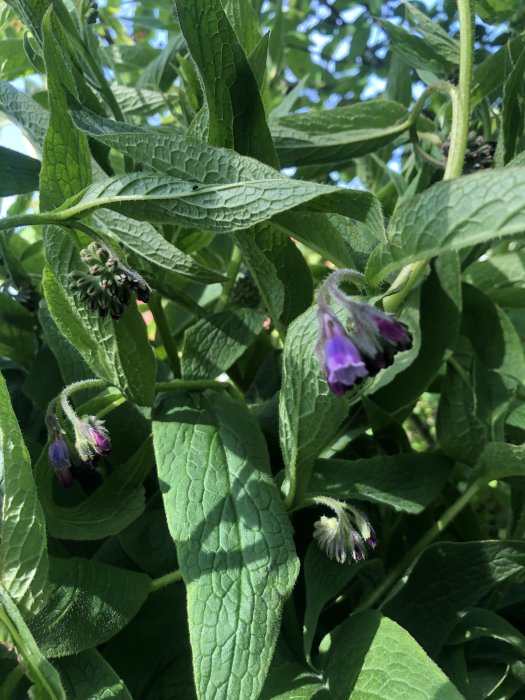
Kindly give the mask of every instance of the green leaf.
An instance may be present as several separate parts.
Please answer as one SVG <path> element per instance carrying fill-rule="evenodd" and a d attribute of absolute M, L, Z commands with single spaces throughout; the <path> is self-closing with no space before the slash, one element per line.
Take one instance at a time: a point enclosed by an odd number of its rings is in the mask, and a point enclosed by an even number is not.
<path fill-rule="evenodd" d="M 16 417 L 12 408 L 8 391 L 4 378 L 0 374 L 0 494 L 2 501 L 0 555 L 0 583 L 5 591 L 19 607 L 24 615 L 37 610 L 44 604 L 48 566 L 45 524 L 42 509 L 38 500 L 29 456 Z"/>
<path fill-rule="evenodd" d="M 150 700 L 178 698 L 182 700 L 194 700 L 196 696 L 192 671 L 191 654 L 186 616 L 186 601 L 184 584 L 175 584 L 151 594 L 142 608 L 129 624 L 104 647 L 104 655 L 116 672 L 122 677 L 135 700 Z"/>
<path fill-rule="evenodd" d="M 517 574 L 522 574 L 525 566 L 525 543 L 509 541 L 480 541 L 463 543 L 436 543 L 427 548 L 416 562 L 403 588 L 388 601 L 384 609 L 387 614 L 408 630 L 431 656 L 437 655 L 463 614 L 471 609 L 498 584 Z"/>
<path fill-rule="evenodd" d="M 34 700 L 66 700 L 66 696 L 58 673 L 42 654 L 25 623 L 18 609 L 5 590 L 0 585 L 0 641 L 10 646 L 14 645 L 19 656 L 23 659 L 27 676 L 35 684 L 31 687 L 29 696 Z"/>
<path fill-rule="evenodd" d="M 146 173 L 137 173 L 114 177 L 92 185 L 79 195 L 68 200 L 63 209 L 70 207 L 75 216 L 87 214 L 100 208 L 109 208 L 135 219 L 163 223 L 180 223 L 219 233 L 227 233 L 233 230 L 244 229 L 295 207 L 306 207 L 318 211 L 331 211 L 362 221 L 376 229 L 379 225 L 379 211 L 376 198 L 365 192 L 337 188 L 306 181 L 293 180 L 263 166 L 265 172 L 260 172 L 261 178 L 222 185 L 206 185 L 200 186 L 171 177 Z"/>
<path fill-rule="evenodd" d="M 514 647 L 521 657 L 525 655 L 525 636 L 519 632 L 516 628 L 499 615 L 491 610 L 480 608 L 474 608 L 466 615 L 461 620 L 457 626 L 448 642 L 450 644 L 463 644 L 480 637 L 487 637 L 505 642 Z"/>
<path fill-rule="evenodd" d="M 452 53 L 448 47 L 441 46 L 436 50 L 435 42 L 430 42 L 427 37 L 423 38 L 411 33 L 401 26 L 378 18 L 377 21 L 387 34 L 392 42 L 393 48 L 409 66 L 419 71 L 428 71 L 439 77 L 445 77 L 456 68 L 457 49 Z"/>
<path fill-rule="evenodd" d="M 440 57 L 459 66 L 460 58 L 460 48 L 459 41 L 453 38 L 437 23 L 432 20 L 422 11 L 415 5 L 403 0 L 403 5 L 407 13 L 407 17 L 415 27 L 422 35 L 427 44 L 433 48 Z"/>
<path fill-rule="evenodd" d="M 367 277 L 376 285 L 391 272 L 411 262 L 432 257 L 446 251 L 457 250 L 493 239 L 522 232 L 525 227 L 525 167 L 517 166 L 470 175 L 434 185 L 399 208 L 391 219 L 388 233 L 389 245 L 378 248 L 368 261 Z"/>
<path fill-rule="evenodd" d="M 50 313 L 61 332 L 80 353 L 93 372 L 118 388 L 131 400 L 141 405 L 152 405 L 154 394 L 155 359 L 147 337 L 146 327 L 135 305 L 131 304 L 118 322 L 108 318 L 100 318 L 91 312 L 75 298 L 68 296 L 67 289 L 69 282 L 67 276 L 70 270 L 86 268 L 80 259 L 78 251 L 68 235 L 64 234 L 58 227 L 48 227 L 49 235 L 46 241 L 46 257 L 50 267 L 44 271 L 43 286 Z"/>
<path fill-rule="evenodd" d="M 46 466 L 46 450 L 35 467 L 38 489 L 45 515 L 46 523 L 49 532 L 53 537 L 69 540 L 96 540 L 117 534 L 133 522 L 144 511 L 145 497 L 142 483 L 154 464 L 151 442 L 146 442 L 132 458 L 117 467 L 94 492 L 79 503 L 69 506 L 56 504 L 53 498 L 53 487 L 55 480 L 54 471 Z"/>
<path fill-rule="evenodd" d="M 509 59 L 513 60 L 517 60 L 522 51 L 525 47 L 525 33 L 521 33 L 509 41 L 497 51 L 488 55 L 483 61 L 473 67 L 472 92 L 472 102 L 473 106 L 498 88 L 505 81 L 507 63 Z"/>
<path fill-rule="evenodd" d="M 62 204 L 68 198 L 86 187 L 91 181 L 91 159 L 86 135 L 75 128 L 67 108 L 66 94 L 63 85 L 73 94 L 77 96 L 75 85 L 71 74 L 69 56 L 71 52 L 68 40 L 61 25 L 50 8 L 46 13 L 42 26 L 44 39 L 44 56 L 46 63 L 48 90 L 50 109 L 50 119 L 43 146 L 42 166 L 40 176 L 40 205 L 41 211 L 52 209 Z"/>
<path fill-rule="evenodd" d="M 320 700 L 323 698 L 331 697 L 319 676 L 315 674 L 309 669 L 297 663 L 288 662 L 280 665 L 271 670 L 267 678 L 261 695 L 259 700 Z"/>
<path fill-rule="evenodd" d="M 30 192 L 37 190 L 39 185 L 40 161 L 13 150 L 4 147 L 0 147 L 0 168 L 3 174 L 2 180 L 0 184 L 0 196 L 5 196 Z"/>
<path fill-rule="evenodd" d="M 144 116 L 152 114 L 165 109 L 168 105 L 167 99 L 163 93 L 154 90 L 115 83 L 111 83 L 111 89 L 124 114 Z"/>
<path fill-rule="evenodd" d="M 0 356 L 8 357 L 25 368 L 31 367 L 34 359 L 34 318 L 28 310 L 4 291 L 0 296 Z"/>
<path fill-rule="evenodd" d="M 395 102 L 381 99 L 358 103 L 329 110 L 319 110 L 285 116 L 271 123 L 272 134 L 275 142 L 281 167 L 329 164 L 335 167 L 352 159 L 377 150 L 391 142 L 408 128 L 408 113 L 405 107 Z"/>
<path fill-rule="evenodd" d="M 224 281 L 224 276 L 199 264 L 164 238 L 152 225 L 145 222 L 139 222 L 121 215 L 114 211 L 105 210 L 96 214 L 96 219 L 104 230 L 140 258 L 142 258 L 163 270 L 167 270 L 188 279 L 205 283 L 219 282 Z"/>
<path fill-rule="evenodd" d="M 518 476 L 525 476 L 525 455 L 522 447 L 498 442 L 493 442 L 487 444 L 483 450 L 475 467 L 470 476 L 470 481 L 473 482 L 479 479 L 487 482 L 492 480 L 501 479 L 505 479 Z"/>
<path fill-rule="evenodd" d="M 282 505 L 278 491 L 271 480 L 267 448 L 257 423 L 240 403 L 222 394 L 194 395 L 179 393 L 164 397 L 154 414 L 154 441 L 169 529 L 176 543 L 180 566 L 187 588 L 189 622 L 198 697 L 258 697 L 271 660 L 284 601 L 291 592 L 298 570 L 289 521 Z"/>
<path fill-rule="evenodd" d="M 326 673 L 331 694 L 334 700 L 363 700 L 374 697 L 385 697 L 386 687 L 389 700 L 404 700 L 409 697 L 433 700 L 462 700 L 462 696 L 441 670 L 427 655 L 409 633 L 395 622 L 377 611 L 366 611 L 351 616 L 334 634 L 331 650 L 327 660 Z"/>
<path fill-rule="evenodd" d="M 471 464 L 475 462 L 489 437 L 488 428 L 478 401 L 479 385 L 482 380 L 479 376 L 479 366 L 468 342 L 462 338 L 453 360 L 448 363 L 440 397 L 436 419 L 436 429 L 438 442 L 445 453 L 457 460 Z"/>
<path fill-rule="evenodd" d="M 486 259 L 475 262 L 466 269 L 465 276 L 466 280 L 486 294 L 496 303 L 504 307 L 525 307 L 525 251 L 517 250 L 493 255 Z"/>
<path fill-rule="evenodd" d="M 223 372 L 227 371 L 253 342 L 261 331 L 265 315 L 259 311 L 245 308 L 230 309 L 210 315 L 200 320 L 185 332 L 182 356 L 182 374 L 184 379 L 213 379 Z"/>
<path fill-rule="evenodd" d="M 175 0 L 179 21 L 191 55 L 199 70 L 203 83 L 208 109 L 208 142 L 216 146 L 225 146 L 245 155 L 250 155 L 265 163 L 276 166 L 278 162 L 265 114 L 257 83 L 245 53 L 229 21 L 219 0 Z M 205 40 L 199 28 L 205 25 L 207 29 Z"/>
<path fill-rule="evenodd" d="M 241 251 L 243 259 L 256 283 L 269 314 L 275 323 L 281 321 L 286 326 L 311 305 L 313 291 L 313 286 L 311 273 L 301 253 L 293 242 L 277 227 L 270 225 L 258 225 L 252 234 L 234 236 L 235 240 Z"/>
<path fill-rule="evenodd" d="M 49 121 L 49 113 L 28 95 L 18 90 L 6 81 L 0 80 L 0 109 L 10 119 L 20 127 L 33 146 L 40 152 L 43 144 Z"/>
<path fill-rule="evenodd" d="M 226 0 L 224 7 L 225 11 L 239 41 L 242 45 L 247 55 L 251 54 L 255 50 L 259 43 L 261 37 L 259 27 L 258 16 L 251 5 L 250 1 L 240 0 Z"/>
<path fill-rule="evenodd" d="M 497 150 L 501 149 L 503 164 L 507 165 L 512 158 L 523 150 L 522 146 L 525 115 L 525 86 L 523 78 L 525 67 L 525 47 L 516 62 L 509 67 L 509 74 L 504 83 L 501 127 Z"/>
<path fill-rule="evenodd" d="M 347 415 L 350 401 L 349 396 L 339 397 L 331 392 L 321 371 L 315 349 L 318 333 L 318 325 L 316 315 L 316 308 L 312 307 L 296 319 L 289 328 L 283 352 L 283 373 L 279 407 L 280 439 L 285 466 L 289 499 L 298 498 L 306 488 L 314 462 L 320 453 L 334 438 L 341 423 Z M 298 489 L 298 493 L 293 493 L 294 486 Z"/>
<path fill-rule="evenodd" d="M 492 24 L 508 20 L 509 16 L 516 7 L 514 0 L 478 0 L 476 4 L 476 12 L 483 20 Z"/>
<path fill-rule="evenodd" d="M 352 460 L 338 459 L 317 459 L 308 488 L 309 493 L 313 495 L 322 494 L 342 499 L 364 500 L 388 505 L 398 511 L 416 514 L 421 512 L 439 496 L 449 476 L 452 465 L 451 460 L 442 454 L 429 452 L 421 453 L 411 453 Z"/>
<path fill-rule="evenodd" d="M 47 657 L 69 656 L 94 647 L 110 639 L 130 621 L 145 601 L 150 591 L 150 579 L 147 575 L 84 559 L 70 556 L 66 559 L 51 558 L 50 576 L 49 580 L 50 594 L 45 606 L 30 620 L 30 629 L 38 645 Z"/>
<path fill-rule="evenodd" d="M 77 655 L 64 658 L 54 662 L 60 673 L 67 696 L 70 700 L 120 700 L 133 700 L 123 682 L 99 653 L 94 649 L 89 649 Z"/>
<path fill-rule="evenodd" d="M 320 549 L 314 541 L 308 547 L 304 561 L 304 573 L 306 589 L 306 603 L 303 630 L 303 640 L 305 656 L 311 663 L 311 650 L 320 614 L 327 603 L 341 593 L 346 586 L 350 583 L 355 576 L 361 574 L 361 569 L 354 566 L 343 566 L 337 562 L 328 558 L 325 552 Z"/>

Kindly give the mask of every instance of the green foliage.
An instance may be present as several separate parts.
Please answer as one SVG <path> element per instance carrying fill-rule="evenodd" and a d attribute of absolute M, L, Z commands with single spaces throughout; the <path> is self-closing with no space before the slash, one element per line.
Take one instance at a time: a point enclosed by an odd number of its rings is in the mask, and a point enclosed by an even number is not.
<path fill-rule="evenodd" d="M 94 3 L 88 0 L 7 0 L 0 4 L 0 501 L 0 698 L 47 700 L 295 699 L 521 700 L 524 686 L 525 466 L 525 293 L 525 12 L 519 3 L 506 0 L 350 3 L 339 0 L 191 0 Z"/>

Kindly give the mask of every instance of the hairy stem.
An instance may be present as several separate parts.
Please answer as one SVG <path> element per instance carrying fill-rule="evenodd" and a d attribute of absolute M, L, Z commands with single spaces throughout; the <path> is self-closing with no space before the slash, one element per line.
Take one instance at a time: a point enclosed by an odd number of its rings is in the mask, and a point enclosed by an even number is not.
<path fill-rule="evenodd" d="M 458 6 L 460 30 L 460 59 L 458 87 L 449 90 L 452 102 L 452 122 L 449 153 L 443 179 L 448 180 L 461 176 L 462 172 L 466 149 L 470 116 L 470 97 L 473 54 L 474 27 L 471 0 L 458 0 Z M 391 285 L 392 290 L 400 289 L 386 297 L 384 301 L 384 309 L 390 312 L 396 311 L 413 287 L 426 267 L 429 260 L 422 260 L 405 266 Z"/>
<path fill-rule="evenodd" d="M 150 589 L 152 593 L 153 592 L 161 589 L 171 584 L 182 580 L 182 572 L 178 569 L 167 574 L 152 580 Z"/>
<path fill-rule="evenodd" d="M 150 294 L 149 304 L 149 308 L 152 313 L 155 323 L 166 352 L 169 365 L 175 376 L 180 376 L 181 372 L 181 365 L 176 344 L 174 339 L 163 307 L 161 297 L 156 293 Z"/>

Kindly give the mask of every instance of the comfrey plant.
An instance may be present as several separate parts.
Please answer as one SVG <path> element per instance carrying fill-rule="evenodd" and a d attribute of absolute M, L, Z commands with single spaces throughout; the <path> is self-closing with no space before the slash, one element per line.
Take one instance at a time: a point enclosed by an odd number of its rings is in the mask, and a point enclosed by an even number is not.
<path fill-rule="evenodd" d="M 339 270 L 329 276 L 319 290 L 318 299 L 319 338 L 316 348 L 320 363 L 325 373 L 329 387 L 336 394 L 341 395 L 352 389 L 367 377 L 373 377 L 382 369 L 391 365 L 397 352 L 412 348 L 412 336 L 407 326 L 398 320 L 391 314 L 385 313 L 366 303 L 354 301 L 339 288 L 339 282 L 357 274 L 352 270 Z M 346 317 L 344 327 L 338 319 L 330 304 L 332 298 L 339 302 Z"/>

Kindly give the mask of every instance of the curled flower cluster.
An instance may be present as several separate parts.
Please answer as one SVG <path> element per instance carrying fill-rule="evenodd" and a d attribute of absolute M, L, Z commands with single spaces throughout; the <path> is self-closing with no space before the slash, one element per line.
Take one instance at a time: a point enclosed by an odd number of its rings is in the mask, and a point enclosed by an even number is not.
<path fill-rule="evenodd" d="M 62 406 L 72 425 L 75 437 L 75 449 L 81 461 L 79 468 L 93 471 L 99 457 L 107 456 L 111 450 L 111 440 L 103 421 L 93 416 L 78 417 L 71 406 L 66 396 L 62 393 L 61 398 Z M 74 474 L 79 472 L 71 463 L 68 446 L 64 437 L 64 433 L 54 412 L 48 412 L 46 419 L 49 436 L 48 458 L 50 465 L 54 470 L 61 485 L 68 488 L 72 485 Z"/>
<path fill-rule="evenodd" d="M 329 557 L 342 564 L 346 562 L 359 562 L 365 558 L 367 547 L 371 549 L 375 548 L 377 542 L 375 533 L 367 518 L 358 510 L 351 505 L 326 497 L 316 497 L 315 502 L 327 506 L 336 514 L 330 518 L 324 515 L 314 524 L 314 537 L 320 548 L 324 550 Z"/>
<path fill-rule="evenodd" d="M 81 251 L 81 259 L 89 268 L 88 273 L 78 270 L 69 273 L 69 291 L 73 292 L 79 300 L 85 303 L 90 310 L 97 311 L 102 318 L 109 314 L 114 320 L 118 320 L 131 300 L 131 292 L 135 291 L 138 301 L 148 302 L 150 289 L 146 282 L 135 272 L 127 268 L 105 247 L 95 242 Z"/>
<path fill-rule="evenodd" d="M 368 304 L 354 301 L 338 288 L 337 283 L 340 277 L 351 272 L 343 270 L 332 274 L 320 288 L 318 305 L 319 339 L 316 348 L 320 364 L 323 369 L 330 389 L 336 394 L 341 395 L 354 387 L 368 377 L 373 377 L 382 369 L 391 365 L 397 352 L 412 348 L 412 337 L 407 326 L 392 315 L 381 311 Z M 342 325 L 329 305 L 330 297 L 337 298 L 347 315 L 346 326 Z"/>

